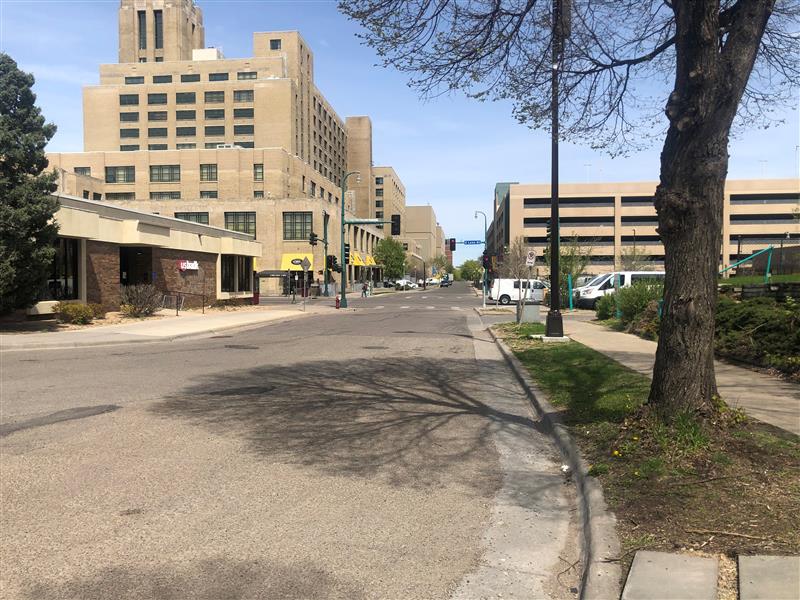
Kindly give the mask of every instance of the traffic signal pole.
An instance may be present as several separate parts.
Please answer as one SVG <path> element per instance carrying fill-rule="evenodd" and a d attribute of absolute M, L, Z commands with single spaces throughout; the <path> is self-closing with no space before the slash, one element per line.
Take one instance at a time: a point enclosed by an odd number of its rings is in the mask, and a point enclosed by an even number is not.
<path fill-rule="evenodd" d="M 329 294 L 328 288 L 329 282 L 328 247 L 328 224 L 330 216 L 325 209 L 323 212 L 323 235 L 324 257 L 324 270 L 323 274 L 324 280 L 324 288 L 323 295 L 327 297 Z"/>
<path fill-rule="evenodd" d="M 342 178 L 341 189 L 341 263 L 342 270 L 341 281 L 341 297 L 340 308 L 347 308 L 346 290 L 347 282 L 347 263 L 345 259 L 345 228 L 346 224 L 345 213 L 345 197 L 347 189 L 347 178 L 352 175 L 361 175 L 358 171 L 347 172 Z"/>

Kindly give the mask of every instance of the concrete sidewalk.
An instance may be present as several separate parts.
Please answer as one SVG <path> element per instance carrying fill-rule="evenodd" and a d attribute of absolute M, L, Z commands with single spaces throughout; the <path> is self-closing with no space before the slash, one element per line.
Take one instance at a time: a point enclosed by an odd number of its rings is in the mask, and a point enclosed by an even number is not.
<path fill-rule="evenodd" d="M 800 386 L 786 381 L 751 370 L 716 361 L 715 366 L 718 389 L 723 399 L 731 406 L 742 408 L 752 417 L 800 436 Z M 571 317 L 565 314 L 564 323 L 565 335 L 604 354 L 637 372 L 651 377 L 657 344 L 630 334 L 612 331 L 602 326 L 587 321 L 583 315 Z"/>
<path fill-rule="evenodd" d="M 74 330 L 53 332 L 0 334 L 0 352 L 12 351 L 37 350 L 154 342 L 162 342 L 209 335 L 228 330 L 255 326 L 274 321 L 281 321 L 335 310 L 326 306 L 307 306 L 304 312 L 300 306 L 241 311 L 198 313 L 186 312 L 176 317 L 171 311 L 161 311 L 161 318 Z"/>

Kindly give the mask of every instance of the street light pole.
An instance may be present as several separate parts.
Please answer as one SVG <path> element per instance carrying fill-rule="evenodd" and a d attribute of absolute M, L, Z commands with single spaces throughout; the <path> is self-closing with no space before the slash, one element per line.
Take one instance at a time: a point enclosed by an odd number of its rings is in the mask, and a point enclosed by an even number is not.
<path fill-rule="evenodd" d="M 558 106 L 558 74 L 562 40 L 562 19 L 561 12 L 563 0 L 553 0 L 551 87 L 551 232 L 550 265 L 551 293 L 550 308 L 546 320 L 546 337 L 563 337 L 563 322 L 561 314 L 559 248 L 560 243 L 559 202 L 559 188 L 558 141 L 559 129 Z"/>
<path fill-rule="evenodd" d="M 483 215 L 484 221 L 484 254 L 488 253 L 488 238 L 487 240 L 488 232 L 487 217 L 485 213 L 481 211 L 475 211 L 474 218 L 477 219 L 479 214 Z M 483 308 L 486 309 L 487 286 L 488 268 L 484 266 L 483 280 L 482 284 L 483 292 Z"/>
<path fill-rule="evenodd" d="M 341 188 L 341 246 L 340 250 L 342 270 L 341 283 L 341 295 L 340 308 L 347 308 L 346 290 L 347 280 L 347 265 L 345 261 L 345 196 L 347 189 L 347 178 L 352 175 L 357 175 L 360 179 L 360 172 L 357 171 L 348 172 L 342 177 Z"/>

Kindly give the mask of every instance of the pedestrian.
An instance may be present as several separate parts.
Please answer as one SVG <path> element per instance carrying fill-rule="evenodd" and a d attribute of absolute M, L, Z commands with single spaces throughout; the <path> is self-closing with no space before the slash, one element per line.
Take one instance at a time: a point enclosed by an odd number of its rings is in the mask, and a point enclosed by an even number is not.
<path fill-rule="evenodd" d="M 365 281 L 362 285 L 362 292 L 361 297 L 366 299 L 367 295 L 368 286 L 366 282 Z"/>

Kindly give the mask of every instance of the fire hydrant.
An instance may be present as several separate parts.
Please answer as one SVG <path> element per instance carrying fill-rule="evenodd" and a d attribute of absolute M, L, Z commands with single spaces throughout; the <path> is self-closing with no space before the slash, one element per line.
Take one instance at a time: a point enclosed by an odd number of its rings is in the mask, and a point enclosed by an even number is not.
<path fill-rule="evenodd" d="M 338 309 L 340 308 L 340 297 L 338 294 L 335 299 L 335 308 Z"/>

